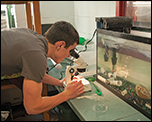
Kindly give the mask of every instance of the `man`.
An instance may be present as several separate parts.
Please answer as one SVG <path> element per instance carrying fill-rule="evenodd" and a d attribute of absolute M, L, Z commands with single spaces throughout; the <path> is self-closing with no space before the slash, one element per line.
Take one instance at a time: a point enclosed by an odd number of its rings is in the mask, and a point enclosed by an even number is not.
<path fill-rule="evenodd" d="M 10 79 L 16 84 L 18 78 L 23 78 L 23 85 L 21 85 L 21 90 L 23 87 L 23 96 L 24 106 L 28 114 L 38 114 L 51 109 L 63 102 L 76 97 L 83 93 L 83 86 L 82 82 L 73 82 L 68 84 L 64 90 L 64 91 L 54 96 L 47 96 L 43 97 L 41 96 L 42 90 L 42 83 L 59 86 L 63 86 L 63 80 L 59 80 L 52 77 L 46 74 L 47 66 L 47 57 L 52 58 L 56 63 L 60 63 L 64 58 L 69 57 L 69 52 L 76 47 L 79 42 L 79 37 L 78 33 L 74 27 L 69 23 L 64 21 L 60 21 L 53 24 L 47 31 L 44 35 L 44 37 L 33 31 L 29 29 L 25 28 L 17 28 L 5 30 L 1 30 L 1 80 Z"/>

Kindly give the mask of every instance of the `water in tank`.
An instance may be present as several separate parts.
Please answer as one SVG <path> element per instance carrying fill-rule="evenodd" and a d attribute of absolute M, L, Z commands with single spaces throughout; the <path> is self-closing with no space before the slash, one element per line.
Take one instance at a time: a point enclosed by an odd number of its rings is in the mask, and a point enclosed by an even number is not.
<path fill-rule="evenodd" d="M 111 31 L 109 30 L 97 29 L 97 38 L 96 67 L 97 81 L 103 85 L 112 92 L 119 97 L 135 108 L 148 117 L 151 118 L 151 38 L 146 37 L 142 37 L 129 34 Z"/>

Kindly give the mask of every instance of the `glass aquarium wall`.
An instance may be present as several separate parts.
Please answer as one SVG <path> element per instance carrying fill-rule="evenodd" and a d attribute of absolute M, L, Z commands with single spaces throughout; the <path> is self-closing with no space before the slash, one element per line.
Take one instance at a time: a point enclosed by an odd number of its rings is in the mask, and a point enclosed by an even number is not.
<path fill-rule="evenodd" d="M 96 64 L 97 70 L 97 81 L 103 85 L 108 89 L 132 106 L 148 117 L 151 118 L 151 38 L 135 36 L 130 34 L 123 33 L 106 30 L 101 29 L 97 29 L 97 66 Z"/>

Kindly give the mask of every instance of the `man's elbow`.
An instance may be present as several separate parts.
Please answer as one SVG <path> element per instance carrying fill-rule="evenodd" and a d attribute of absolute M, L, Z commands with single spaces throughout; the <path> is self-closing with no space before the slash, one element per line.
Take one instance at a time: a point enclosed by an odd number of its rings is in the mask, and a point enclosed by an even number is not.
<path fill-rule="evenodd" d="M 34 114 L 39 114 L 38 110 L 35 108 L 35 106 L 24 104 L 25 109 L 27 114 L 31 115 Z"/>
<path fill-rule="evenodd" d="M 33 108 L 28 108 L 30 107 L 25 106 L 26 113 L 30 115 L 35 114 L 37 114 L 34 110 Z"/>

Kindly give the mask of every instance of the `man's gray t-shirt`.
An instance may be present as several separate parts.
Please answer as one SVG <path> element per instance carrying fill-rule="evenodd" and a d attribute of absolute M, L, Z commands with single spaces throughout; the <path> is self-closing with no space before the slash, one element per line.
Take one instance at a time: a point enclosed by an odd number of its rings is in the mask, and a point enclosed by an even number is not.
<path fill-rule="evenodd" d="M 19 75 L 26 77 L 39 83 L 43 81 L 42 80 L 46 72 L 47 68 L 47 56 L 48 46 L 47 41 L 44 37 L 40 35 L 36 32 L 27 28 L 12 28 L 14 29 L 1 30 L 1 80 L 7 78 L 13 78 Z"/>

